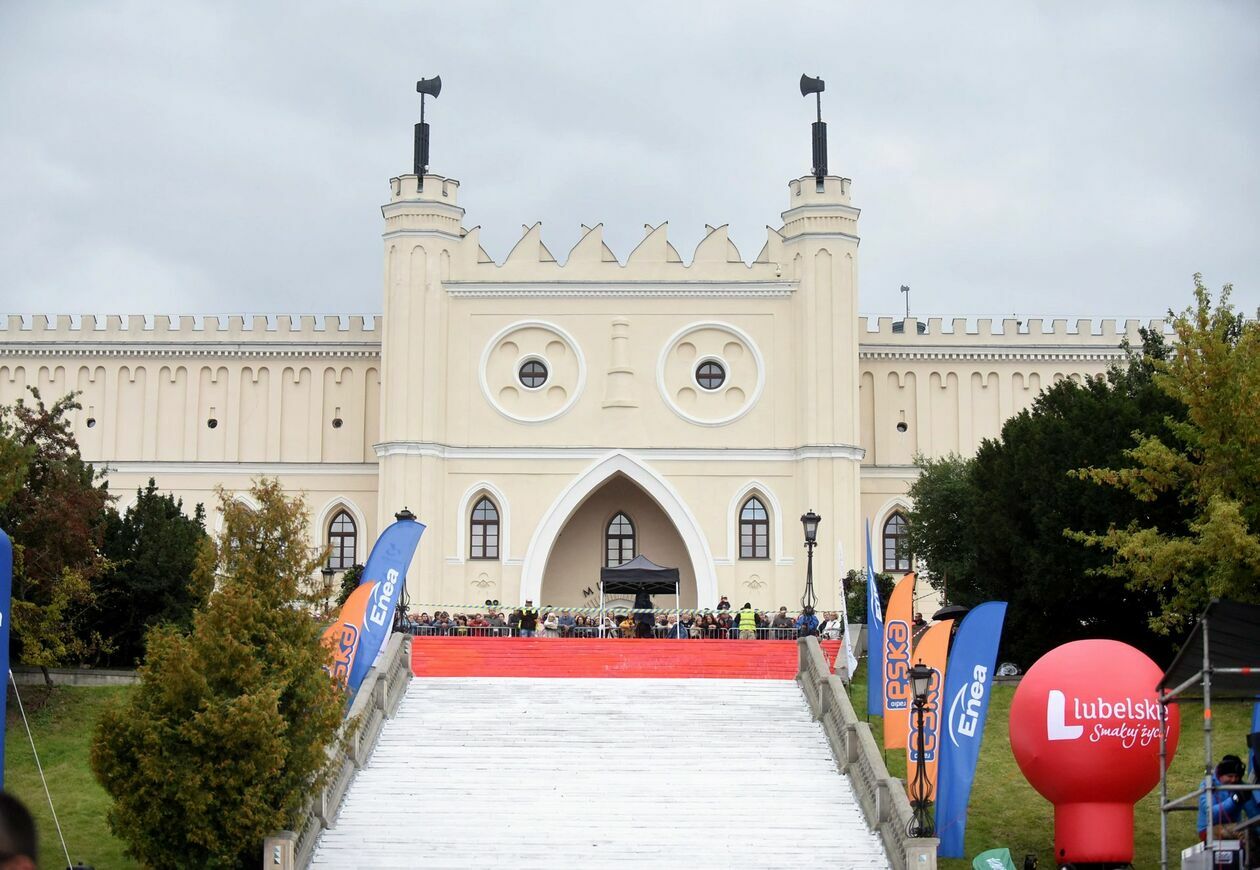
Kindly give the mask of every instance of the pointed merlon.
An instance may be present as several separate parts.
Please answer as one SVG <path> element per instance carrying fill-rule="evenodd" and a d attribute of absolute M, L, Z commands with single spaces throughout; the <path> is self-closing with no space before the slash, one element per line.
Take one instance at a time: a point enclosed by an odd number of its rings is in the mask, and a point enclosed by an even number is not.
<path fill-rule="evenodd" d="M 743 264 L 743 260 L 733 242 L 728 239 L 728 225 L 723 225 L 717 228 L 706 225 L 707 236 L 697 246 L 692 263 L 705 262 L 711 263 L 716 262 L 739 263 Z"/>
<path fill-rule="evenodd" d="M 470 247 L 476 248 L 477 256 L 476 262 L 479 264 L 491 264 L 495 262 L 485 250 L 480 243 L 480 225 L 467 229 L 464 234 L 464 238 Z"/>
<path fill-rule="evenodd" d="M 682 259 L 667 238 L 668 221 L 654 228 L 649 224 L 645 224 L 646 236 L 642 242 L 633 250 L 626 261 L 626 265 L 642 265 L 666 263 L 681 263 Z"/>
<path fill-rule="evenodd" d="M 754 262 L 759 264 L 778 263 L 782 261 L 782 245 L 783 237 L 781 233 L 767 224 L 767 241 Z"/>
<path fill-rule="evenodd" d="M 603 223 L 590 227 L 582 225 L 583 235 L 570 251 L 566 263 L 591 263 L 596 262 L 619 263 L 616 257 L 603 240 Z"/>
<path fill-rule="evenodd" d="M 550 252 L 542 242 L 540 236 L 541 222 L 537 222 L 531 226 L 523 226 L 523 236 L 512 249 L 507 258 L 504 265 L 510 264 L 548 262 L 556 262 Z"/>

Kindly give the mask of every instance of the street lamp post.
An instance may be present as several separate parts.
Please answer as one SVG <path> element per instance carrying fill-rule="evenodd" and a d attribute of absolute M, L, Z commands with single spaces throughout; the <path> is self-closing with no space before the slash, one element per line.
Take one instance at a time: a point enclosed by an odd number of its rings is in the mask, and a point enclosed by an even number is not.
<path fill-rule="evenodd" d="M 817 598 L 813 587 L 812 566 L 813 552 L 817 542 L 817 530 L 821 517 L 811 509 L 800 518 L 804 529 L 805 544 L 807 548 L 807 574 L 805 590 L 801 600 L 802 611 L 808 608 L 812 611 L 817 602 Z"/>
<path fill-rule="evenodd" d="M 932 837 L 935 833 L 932 804 L 929 797 L 931 784 L 926 773 L 924 723 L 925 708 L 934 670 L 919 661 L 910 670 L 910 680 L 914 697 L 914 706 L 916 718 L 916 748 L 917 752 L 914 775 L 910 783 L 911 803 L 913 814 L 907 833 L 912 837 Z"/>
<path fill-rule="evenodd" d="M 336 572 L 330 565 L 326 564 L 320 571 L 323 576 L 324 606 L 324 613 L 328 612 L 330 598 L 332 590 L 333 579 Z"/>

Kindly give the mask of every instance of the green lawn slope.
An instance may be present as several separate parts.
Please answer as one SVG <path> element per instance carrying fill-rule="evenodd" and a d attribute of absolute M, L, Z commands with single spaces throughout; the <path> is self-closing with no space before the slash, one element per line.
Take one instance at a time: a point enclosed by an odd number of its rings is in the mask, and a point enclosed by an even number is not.
<path fill-rule="evenodd" d="M 1016 689 L 1012 684 L 998 684 L 994 689 L 969 806 L 968 826 L 965 841 L 966 859 L 940 859 L 941 870 L 971 870 L 971 858 L 988 848 L 1009 847 L 1017 867 L 1022 865 L 1024 854 L 1037 854 L 1041 867 L 1053 867 L 1053 807 L 1024 779 L 1011 751 L 1008 727 L 1011 702 Z M 1202 704 L 1186 704 L 1181 712 L 1181 741 L 1170 768 L 1169 795 L 1176 796 L 1195 790 L 1202 777 L 1204 758 Z M 1245 738 L 1250 726 L 1251 705 L 1233 702 L 1213 705 L 1213 750 L 1217 759 L 1229 752 L 1245 757 Z M 1135 868 L 1158 867 L 1160 819 L 1157 785 L 1135 808 Z M 1180 849 L 1197 842 L 1196 812 L 1179 812 L 1169 815 L 1170 864 L 1180 866 Z M 866 672 L 864 662 L 850 688 L 853 705 L 860 715 L 866 708 Z M 888 750 L 884 756 L 890 775 L 904 779 L 906 774 L 906 753 Z M 882 742 L 882 718 L 869 718 L 877 743 Z"/>
<path fill-rule="evenodd" d="M 81 862 L 101 870 L 137 867 L 136 863 L 124 855 L 124 844 L 111 834 L 106 819 L 111 800 L 92 775 L 88 761 L 92 731 L 100 714 L 107 706 L 123 701 L 131 687 L 85 688 L 59 687 L 50 691 L 41 687 L 21 688 L 35 742 L 72 862 Z M 31 747 L 10 688 L 5 747 L 5 790 L 22 800 L 35 817 L 40 837 L 40 867 L 66 867 L 66 860 L 35 763 Z"/>

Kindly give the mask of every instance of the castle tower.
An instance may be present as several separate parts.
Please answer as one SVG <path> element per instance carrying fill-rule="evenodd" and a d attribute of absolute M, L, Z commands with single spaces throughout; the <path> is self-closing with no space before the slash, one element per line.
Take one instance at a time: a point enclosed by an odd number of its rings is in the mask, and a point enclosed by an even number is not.
<path fill-rule="evenodd" d="M 465 235 L 462 225 L 464 210 L 458 206 L 459 181 L 428 174 L 420 185 L 415 174 L 392 178 L 390 201 L 381 207 L 384 220 L 384 324 L 382 339 L 381 441 L 377 448 L 379 463 L 378 515 L 385 525 L 393 513 L 406 506 L 427 522 L 441 511 L 439 459 L 424 446 L 445 443 L 446 426 L 444 403 L 446 392 L 446 300 L 441 283 L 450 278 L 452 259 Z M 439 549 L 426 540 L 413 562 L 411 576 L 423 573 L 435 577 L 440 567 Z"/>
<path fill-rule="evenodd" d="M 816 573 L 825 583 L 845 570 L 860 566 L 865 556 L 860 544 L 860 433 L 858 387 L 858 309 L 857 270 L 859 210 L 850 203 L 850 179 L 833 176 L 818 179 L 808 176 L 789 182 L 789 208 L 782 213 L 782 255 L 785 272 L 798 282 L 795 298 L 799 396 L 796 410 L 797 436 L 806 453 L 799 470 L 802 500 L 832 524 L 826 539 L 838 542 L 839 547 L 821 548 L 816 555 Z M 822 601 L 831 601 L 831 595 L 822 594 Z M 808 458 L 811 447 L 818 458 Z"/>

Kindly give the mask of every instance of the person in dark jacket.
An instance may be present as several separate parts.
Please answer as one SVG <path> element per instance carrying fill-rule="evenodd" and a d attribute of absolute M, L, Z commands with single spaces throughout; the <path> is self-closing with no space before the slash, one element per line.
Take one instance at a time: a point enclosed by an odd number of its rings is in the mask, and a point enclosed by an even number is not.
<path fill-rule="evenodd" d="M 524 607 L 520 610 L 521 616 L 519 622 L 519 633 L 521 637 L 534 637 L 536 634 L 538 618 L 538 611 L 533 605 L 532 600 L 527 600 Z"/>
<path fill-rule="evenodd" d="M 650 638 L 654 636 L 654 630 L 655 618 L 651 611 L 653 607 L 651 596 L 645 591 L 639 591 L 636 595 L 633 608 L 637 611 L 643 610 L 648 612 L 639 612 L 634 614 L 635 638 Z"/>

